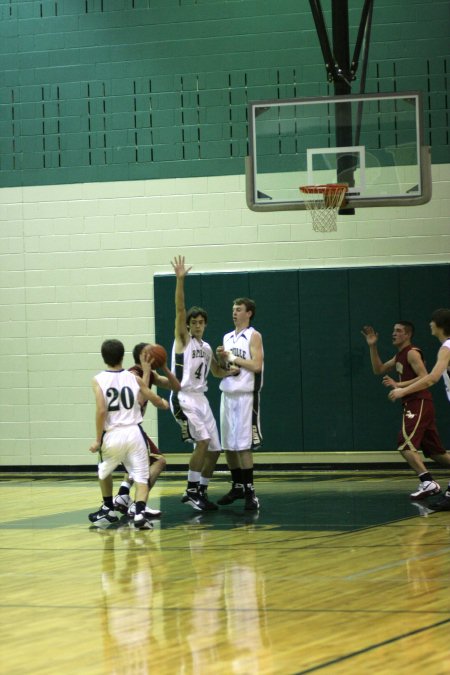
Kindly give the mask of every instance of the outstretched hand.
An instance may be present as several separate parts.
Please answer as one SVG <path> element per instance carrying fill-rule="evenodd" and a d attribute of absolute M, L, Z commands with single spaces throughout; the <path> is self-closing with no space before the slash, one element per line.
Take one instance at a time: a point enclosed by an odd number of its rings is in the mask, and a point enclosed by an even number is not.
<path fill-rule="evenodd" d="M 366 341 L 369 346 L 376 344 L 378 340 L 378 333 L 376 332 L 375 331 L 373 327 L 367 325 L 362 327 L 364 328 L 361 330 L 361 334 L 366 338 Z"/>
<path fill-rule="evenodd" d="M 179 257 L 175 256 L 174 260 L 171 263 L 177 278 L 185 277 L 192 268 L 192 266 L 186 268 L 185 261 L 185 257 L 180 255 Z"/>

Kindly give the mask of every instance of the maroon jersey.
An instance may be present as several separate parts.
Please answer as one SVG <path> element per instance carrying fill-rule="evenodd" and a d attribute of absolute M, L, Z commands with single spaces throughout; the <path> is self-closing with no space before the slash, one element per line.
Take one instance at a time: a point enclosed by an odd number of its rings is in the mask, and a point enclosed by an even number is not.
<path fill-rule="evenodd" d="M 143 370 L 140 366 L 135 364 L 131 367 L 128 370 L 132 373 L 142 378 L 143 374 Z M 149 388 L 151 388 L 154 383 L 154 374 L 152 370 L 150 374 L 149 384 Z M 146 414 L 145 413 L 146 408 L 147 404 L 147 401 L 145 401 L 141 409 L 142 415 Z"/>
<path fill-rule="evenodd" d="M 152 464 L 156 461 L 154 455 L 162 455 L 161 451 L 157 447 L 147 434 L 142 430 L 144 434 L 146 440 L 150 455 L 150 464 Z M 143 374 L 143 370 L 139 365 L 135 364 L 135 365 L 128 369 L 132 373 L 142 378 Z M 150 374 L 149 385 L 150 389 L 154 383 L 154 374 L 152 370 Z M 145 414 L 146 408 L 148 402 L 145 401 L 141 409 L 143 415 Z"/>
<path fill-rule="evenodd" d="M 395 367 L 399 377 L 399 381 L 403 382 L 415 379 L 417 375 L 409 363 L 407 358 L 410 350 L 414 350 L 418 352 L 423 362 L 423 355 L 420 349 L 412 345 L 408 345 L 401 350 L 395 357 Z M 427 389 L 422 390 L 405 396 L 402 400 L 403 403 L 417 399 L 425 399 L 432 400 L 431 392 Z"/>

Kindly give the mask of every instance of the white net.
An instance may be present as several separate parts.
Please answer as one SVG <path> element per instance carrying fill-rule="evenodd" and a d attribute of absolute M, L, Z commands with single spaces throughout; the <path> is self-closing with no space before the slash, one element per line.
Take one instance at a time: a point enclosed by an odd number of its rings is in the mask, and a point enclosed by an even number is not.
<path fill-rule="evenodd" d="M 313 230 L 319 232 L 329 232 L 337 230 L 337 213 L 344 200 L 348 188 L 348 184 L 328 184 L 326 185 L 318 185 L 302 186 L 298 189 L 305 195 L 305 206 L 311 213 Z"/>

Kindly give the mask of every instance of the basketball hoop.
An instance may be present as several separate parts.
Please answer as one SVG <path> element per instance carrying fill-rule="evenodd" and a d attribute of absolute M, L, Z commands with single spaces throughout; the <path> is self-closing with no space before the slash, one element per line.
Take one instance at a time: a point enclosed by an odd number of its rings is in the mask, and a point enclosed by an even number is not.
<path fill-rule="evenodd" d="M 311 211 L 313 230 L 319 232 L 328 232 L 337 230 L 336 219 L 337 221 L 337 213 L 344 201 L 348 188 L 348 184 L 325 184 L 323 185 L 312 185 L 300 186 L 300 191 L 309 197 L 305 199 L 305 205 L 307 210 Z"/>

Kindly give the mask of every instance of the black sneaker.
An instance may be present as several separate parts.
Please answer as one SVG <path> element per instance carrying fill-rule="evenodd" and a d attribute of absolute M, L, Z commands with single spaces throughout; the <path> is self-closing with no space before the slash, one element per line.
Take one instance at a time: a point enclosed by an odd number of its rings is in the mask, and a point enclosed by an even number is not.
<path fill-rule="evenodd" d="M 253 487 L 245 489 L 245 504 L 244 509 L 247 511 L 255 511 L 259 509 L 259 501 L 256 495 Z"/>
<path fill-rule="evenodd" d="M 446 491 L 443 497 L 436 502 L 434 503 L 429 505 L 429 508 L 433 511 L 450 511 L 450 492 Z"/>
<path fill-rule="evenodd" d="M 188 504 L 196 510 L 200 511 L 204 511 L 208 510 L 206 502 L 197 490 L 188 490 L 184 494 L 181 500 L 184 503 Z"/>
<path fill-rule="evenodd" d="M 217 504 L 222 505 L 228 505 L 239 499 L 244 499 L 245 495 L 244 486 L 240 484 L 235 484 L 228 493 L 223 496 L 222 498 L 217 501 Z"/>
<path fill-rule="evenodd" d="M 97 512 L 91 513 L 88 517 L 91 523 L 99 527 L 104 527 L 114 523 L 118 523 L 119 519 L 116 514 L 115 511 L 111 510 L 107 507 L 102 506 Z"/>
<path fill-rule="evenodd" d="M 202 490 L 200 487 L 199 494 L 204 501 L 206 508 L 203 510 L 218 510 L 218 506 L 214 503 L 210 501 L 208 497 L 207 490 Z"/>

